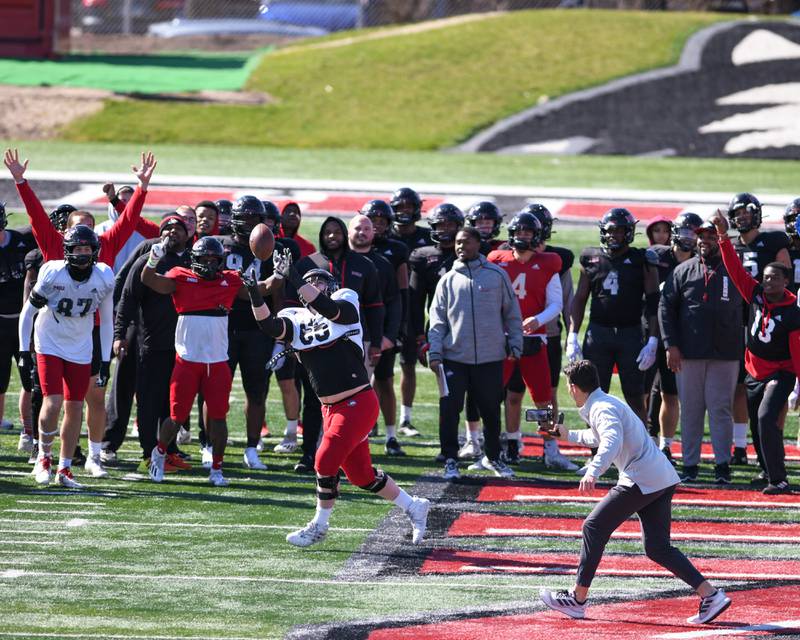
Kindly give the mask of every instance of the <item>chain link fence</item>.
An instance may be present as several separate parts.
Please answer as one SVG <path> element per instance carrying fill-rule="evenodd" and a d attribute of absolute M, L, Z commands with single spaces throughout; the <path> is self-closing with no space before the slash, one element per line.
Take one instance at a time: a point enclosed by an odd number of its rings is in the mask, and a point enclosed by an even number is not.
<path fill-rule="evenodd" d="M 168 49 L 246 50 L 301 38 L 354 28 L 408 23 L 473 13 L 544 8 L 583 8 L 696 11 L 726 11 L 747 13 L 774 14 L 789 13 L 800 9 L 800 0 L 72 0 L 72 19 L 71 48 L 73 52 L 95 51 L 139 53 Z"/>

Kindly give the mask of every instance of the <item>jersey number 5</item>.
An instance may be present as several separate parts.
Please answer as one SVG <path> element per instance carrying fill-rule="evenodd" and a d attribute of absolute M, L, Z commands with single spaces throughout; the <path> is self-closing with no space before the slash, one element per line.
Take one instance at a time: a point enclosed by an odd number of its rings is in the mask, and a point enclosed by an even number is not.
<path fill-rule="evenodd" d="M 619 286 L 618 272 L 612 269 L 605 278 L 602 284 L 603 289 L 608 290 L 611 296 L 615 296 L 618 294 Z"/>
<path fill-rule="evenodd" d="M 89 311 L 92 303 L 92 298 L 80 298 L 74 301 L 70 298 L 61 298 L 57 304 L 56 308 L 56 312 L 66 317 L 72 317 L 73 313 L 73 309 L 76 304 L 79 308 L 77 314 L 81 317 L 85 316 Z"/>

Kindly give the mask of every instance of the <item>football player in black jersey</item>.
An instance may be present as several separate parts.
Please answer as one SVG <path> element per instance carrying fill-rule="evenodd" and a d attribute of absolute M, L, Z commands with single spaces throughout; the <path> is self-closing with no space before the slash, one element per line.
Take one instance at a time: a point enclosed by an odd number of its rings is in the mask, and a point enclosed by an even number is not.
<path fill-rule="evenodd" d="M 599 220 L 601 248 L 585 248 L 580 257 L 580 278 L 571 309 L 571 327 L 567 342 L 567 355 L 571 362 L 584 357 L 592 361 L 599 370 L 602 390 L 608 391 L 613 370 L 616 364 L 625 400 L 644 422 L 646 418 L 644 407 L 644 374 L 655 362 L 658 341 L 657 337 L 658 273 L 646 260 L 644 249 L 631 247 L 637 221 L 626 208 L 612 208 Z M 590 295 L 591 299 L 589 324 L 581 350 L 578 335 Z M 642 332 L 642 313 L 646 315 L 649 331 L 649 339 L 644 343 Z"/>
<path fill-rule="evenodd" d="M 215 201 L 218 211 L 218 229 L 219 235 L 231 235 L 231 214 L 233 203 L 227 199 L 220 199 Z"/>
<path fill-rule="evenodd" d="M 679 416 L 679 405 L 676 376 L 667 366 L 666 351 L 663 345 L 659 342 L 655 366 L 646 371 L 645 390 L 650 394 L 647 405 L 649 432 L 654 439 L 659 438 L 659 448 L 672 461 L 671 447 L 677 428 Z M 697 242 L 697 231 L 704 222 L 698 214 L 687 212 L 681 214 L 671 223 L 670 232 L 667 236 L 668 244 L 653 243 L 646 250 L 647 261 L 657 269 L 660 287 L 676 266 L 693 255 Z M 663 221 L 659 218 L 657 223 L 650 222 L 649 230 Z M 658 239 L 655 233 L 648 233 L 648 237 L 652 240 Z"/>
<path fill-rule="evenodd" d="M 788 251 L 791 264 L 792 276 L 789 287 L 793 294 L 797 294 L 800 283 L 800 233 L 797 226 L 798 213 L 800 215 L 800 198 L 795 198 L 792 202 L 787 205 L 784 212 L 783 217 L 786 233 L 789 237 L 789 243 Z"/>

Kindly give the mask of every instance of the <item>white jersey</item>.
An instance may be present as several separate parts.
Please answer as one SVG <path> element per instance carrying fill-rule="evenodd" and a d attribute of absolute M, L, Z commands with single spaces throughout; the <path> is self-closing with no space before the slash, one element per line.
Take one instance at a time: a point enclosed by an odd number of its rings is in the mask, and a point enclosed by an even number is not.
<path fill-rule="evenodd" d="M 56 356 L 73 363 L 86 364 L 91 362 L 93 349 L 92 333 L 94 325 L 94 315 L 105 298 L 114 292 L 114 273 L 108 265 L 101 263 L 94 265 L 90 277 L 83 282 L 75 281 L 69 274 L 65 260 L 55 260 L 44 263 L 40 271 L 33 292 L 46 299 L 46 305 L 40 309 L 35 323 L 34 340 L 36 352 Z"/>
<path fill-rule="evenodd" d="M 315 312 L 303 307 L 292 307 L 281 310 L 277 316 L 291 321 L 293 326 L 293 336 L 290 346 L 299 352 L 331 344 L 342 338 L 349 340 L 355 344 L 363 353 L 363 334 L 360 318 L 355 323 L 346 325 L 334 322 Z M 351 289 L 344 288 L 336 291 L 330 296 L 332 300 L 344 300 L 353 304 L 357 312 L 359 311 L 359 301 L 357 293 Z"/>

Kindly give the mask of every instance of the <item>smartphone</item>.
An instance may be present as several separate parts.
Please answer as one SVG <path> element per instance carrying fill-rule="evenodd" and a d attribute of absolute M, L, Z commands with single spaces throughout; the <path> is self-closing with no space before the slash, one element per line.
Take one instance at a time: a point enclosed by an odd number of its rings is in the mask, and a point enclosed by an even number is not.
<path fill-rule="evenodd" d="M 525 418 L 526 422 L 548 423 L 552 422 L 553 416 L 552 409 L 548 408 L 549 409 L 527 409 L 525 413 Z"/>

